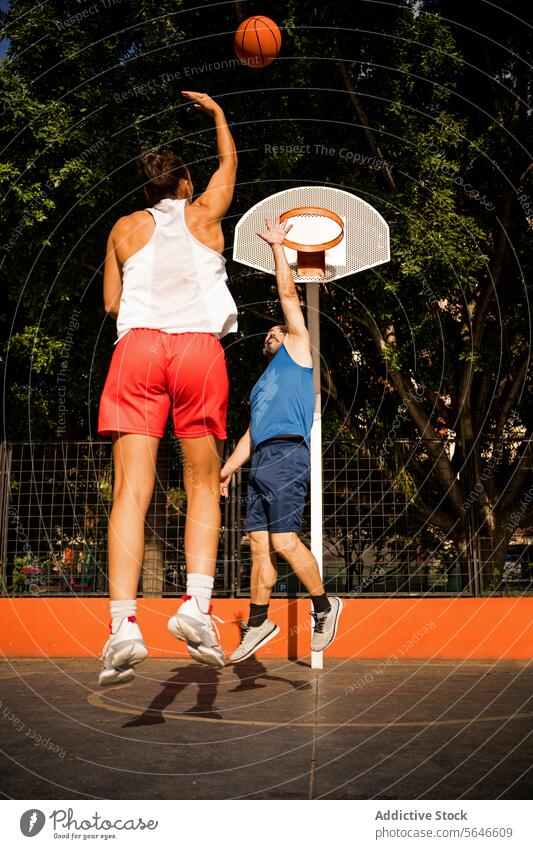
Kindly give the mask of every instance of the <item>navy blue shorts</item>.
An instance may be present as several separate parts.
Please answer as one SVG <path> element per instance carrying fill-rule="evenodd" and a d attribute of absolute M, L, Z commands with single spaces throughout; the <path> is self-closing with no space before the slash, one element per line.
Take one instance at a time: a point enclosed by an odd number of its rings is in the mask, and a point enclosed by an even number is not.
<path fill-rule="evenodd" d="M 310 458 L 309 449 L 305 442 L 279 439 L 262 442 L 253 453 L 247 493 L 247 531 L 267 531 L 274 533 L 300 532 L 303 512 L 307 495 L 310 472 Z"/>

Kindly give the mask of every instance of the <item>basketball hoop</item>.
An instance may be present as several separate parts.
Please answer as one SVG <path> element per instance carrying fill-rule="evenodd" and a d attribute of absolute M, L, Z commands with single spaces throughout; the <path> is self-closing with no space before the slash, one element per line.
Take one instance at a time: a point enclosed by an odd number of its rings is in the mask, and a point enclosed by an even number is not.
<path fill-rule="evenodd" d="M 298 219 L 293 224 L 294 233 L 290 239 L 285 239 L 284 246 L 297 252 L 296 264 L 298 277 L 324 278 L 326 273 L 326 251 L 330 250 L 338 245 L 344 237 L 344 223 L 341 217 L 334 212 L 322 207 L 302 206 L 287 211 L 279 216 L 280 222 L 284 222 L 290 219 Z M 328 240 L 313 244 L 314 233 L 319 227 L 321 239 L 325 237 L 325 227 L 331 231 L 335 229 L 336 224 L 340 229 L 335 235 L 332 231 L 326 235 L 332 236 Z M 327 219 L 334 223 L 327 228 L 327 224 L 322 220 L 318 222 L 318 228 L 314 227 L 312 218 Z M 301 232 L 298 238 L 306 241 L 295 241 L 296 231 Z"/>
<path fill-rule="evenodd" d="M 296 282 L 332 282 L 389 261 L 389 228 L 380 214 L 364 200 L 348 192 L 327 186 L 302 186 L 285 190 L 265 198 L 247 211 L 237 223 L 234 241 L 233 257 L 235 261 L 269 274 L 275 274 L 275 265 L 271 247 L 256 235 L 264 226 L 265 217 L 273 221 L 283 212 L 283 220 L 290 219 L 293 226 L 283 247 Z M 306 264 L 304 254 L 322 253 L 326 255 L 318 258 L 319 262 L 310 261 L 301 278 L 297 264 L 299 248 L 301 266 Z M 312 275 L 313 262 L 318 268 L 318 274 Z"/>

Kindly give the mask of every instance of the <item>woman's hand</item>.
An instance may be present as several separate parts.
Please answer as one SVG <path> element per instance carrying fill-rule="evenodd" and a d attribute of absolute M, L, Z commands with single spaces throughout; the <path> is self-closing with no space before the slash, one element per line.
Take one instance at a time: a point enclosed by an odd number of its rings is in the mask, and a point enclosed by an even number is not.
<path fill-rule="evenodd" d="M 223 111 L 221 107 L 207 94 L 203 93 L 188 91 L 182 91 L 181 94 L 194 103 L 194 107 L 203 111 L 213 117 L 219 112 Z"/>
<path fill-rule="evenodd" d="M 267 229 L 266 233 L 257 233 L 262 239 L 272 246 L 277 245 L 283 245 L 287 235 L 293 225 L 286 222 L 281 224 L 278 216 L 273 224 L 266 217 L 265 224 Z"/>

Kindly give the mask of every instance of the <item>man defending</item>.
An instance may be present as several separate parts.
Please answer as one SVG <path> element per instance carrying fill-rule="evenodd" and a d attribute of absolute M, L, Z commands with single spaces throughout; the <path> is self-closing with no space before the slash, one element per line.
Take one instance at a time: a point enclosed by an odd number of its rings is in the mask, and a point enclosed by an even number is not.
<path fill-rule="evenodd" d="M 326 596 L 316 560 L 311 552 L 299 538 L 310 473 L 309 444 L 314 408 L 313 369 L 310 339 L 292 274 L 282 245 L 292 225 L 280 223 L 278 218 L 273 226 L 266 218 L 266 233 L 257 233 L 272 247 L 279 296 L 286 324 L 271 328 L 264 341 L 263 352 L 271 361 L 250 393 L 251 424 L 221 471 L 221 493 L 227 497 L 232 474 L 252 456 L 247 496 L 247 530 L 250 537 L 252 560 L 250 614 L 248 624 L 243 626 L 241 643 L 231 656 L 232 663 L 242 662 L 277 635 L 280 628 L 268 619 L 268 606 L 277 575 L 276 554 L 282 555 L 311 596 L 314 622 L 311 651 L 323 651 L 335 638 L 342 605 L 341 598 Z"/>

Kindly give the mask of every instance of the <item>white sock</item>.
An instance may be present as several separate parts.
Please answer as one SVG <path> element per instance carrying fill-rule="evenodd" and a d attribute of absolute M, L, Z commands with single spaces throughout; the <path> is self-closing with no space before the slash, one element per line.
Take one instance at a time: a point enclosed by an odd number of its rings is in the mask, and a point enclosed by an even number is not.
<path fill-rule="evenodd" d="M 137 607 L 137 602 L 135 599 L 129 600 L 110 601 L 110 609 L 113 634 L 117 632 L 121 622 L 125 618 L 136 615 Z"/>
<path fill-rule="evenodd" d="M 214 578 L 210 576 L 200 573 L 187 573 L 186 594 L 195 597 L 198 601 L 201 612 L 207 613 L 209 609 L 209 605 L 214 585 Z"/>

